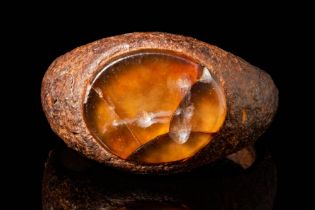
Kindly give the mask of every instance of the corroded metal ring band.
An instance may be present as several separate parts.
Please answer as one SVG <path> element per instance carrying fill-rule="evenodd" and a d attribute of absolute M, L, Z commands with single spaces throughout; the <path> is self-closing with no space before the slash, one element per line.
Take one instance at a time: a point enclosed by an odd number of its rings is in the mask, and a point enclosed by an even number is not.
<path fill-rule="evenodd" d="M 242 59 L 219 48 L 192 38 L 164 33 L 131 33 L 102 39 L 75 49 L 56 59 L 51 65 L 46 73 L 42 83 L 42 90 L 41 94 L 43 109 L 52 128 L 66 143 L 70 147 L 99 162 L 119 168 L 141 173 L 149 173 L 153 172 L 162 173 L 185 171 L 210 162 L 239 150 L 254 143 L 257 139 L 269 126 L 276 111 L 278 102 L 278 91 L 269 75 L 265 72 L 251 65 Z M 123 160 L 112 154 L 99 144 L 91 134 L 86 125 L 83 111 L 88 92 L 95 77 L 105 65 L 114 59 L 129 53 L 148 49 L 166 50 L 192 57 L 199 63 L 208 68 L 212 76 L 223 88 L 227 106 L 227 113 L 225 121 L 221 129 L 209 145 L 204 148 L 193 157 L 182 162 L 166 163 L 154 165 L 145 165 Z"/>

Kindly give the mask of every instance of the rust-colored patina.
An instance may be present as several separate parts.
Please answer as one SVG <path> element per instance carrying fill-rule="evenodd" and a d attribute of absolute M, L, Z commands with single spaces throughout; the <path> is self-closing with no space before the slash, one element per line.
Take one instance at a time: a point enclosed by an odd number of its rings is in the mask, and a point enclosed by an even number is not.
<path fill-rule="evenodd" d="M 187 171 L 238 151 L 254 143 L 270 124 L 277 108 L 278 100 L 278 91 L 269 75 L 238 57 L 216 47 L 188 37 L 163 33 L 132 33 L 103 39 L 75 49 L 56 59 L 49 68 L 42 82 L 42 102 L 45 113 L 52 128 L 66 143 L 70 147 L 99 162 L 130 171 L 141 173 L 163 173 Z"/>

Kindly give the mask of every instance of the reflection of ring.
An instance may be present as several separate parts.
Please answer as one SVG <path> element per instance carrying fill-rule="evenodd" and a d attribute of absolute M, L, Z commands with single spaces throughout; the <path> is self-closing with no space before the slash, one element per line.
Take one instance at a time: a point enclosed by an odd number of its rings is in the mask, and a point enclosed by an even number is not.
<path fill-rule="evenodd" d="M 42 185 L 42 195 L 43 209 L 129 209 L 176 209 L 180 210 L 193 209 L 232 209 L 236 210 L 253 209 L 270 210 L 272 209 L 276 188 L 276 170 L 275 165 L 268 155 L 258 151 L 258 159 L 250 170 L 244 171 L 235 165 L 227 160 L 220 161 L 211 167 L 203 167 L 199 170 L 195 172 L 175 175 L 166 177 L 164 176 L 153 176 L 133 175 L 129 173 L 125 173 L 99 164 L 95 164 L 77 153 L 64 146 L 52 151 L 45 165 L 44 177 Z"/>
<path fill-rule="evenodd" d="M 72 148 L 99 162 L 120 168 L 140 173 L 162 173 L 186 171 L 238 151 L 254 143 L 259 136 L 266 130 L 276 112 L 278 100 L 278 91 L 268 74 L 237 57 L 218 48 L 191 38 L 163 33 L 132 33 L 103 39 L 78 48 L 56 59 L 49 68 L 42 82 L 42 102 L 44 111 L 53 130 Z"/>

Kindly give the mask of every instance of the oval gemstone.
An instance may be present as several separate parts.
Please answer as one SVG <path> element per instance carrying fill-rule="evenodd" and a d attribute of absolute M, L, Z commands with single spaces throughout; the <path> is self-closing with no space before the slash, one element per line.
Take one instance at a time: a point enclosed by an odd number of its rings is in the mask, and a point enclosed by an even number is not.
<path fill-rule="evenodd" d="M 160 52 L 140 52 L 117 60 L 104 67 L 96 77 L 91 87 L 85 106 L 85 120 L 90 131 L 108 151 L 121 158 L 130 161 L 153 164 L 183 160 L 191 157 L 211 142 L 214 134 L 218 132 L 224 121 L 226 113 L 225 97 L 221 88 L 213 78 L 210 72 L 207 68 L 188 58 L 170 53 Z"/>

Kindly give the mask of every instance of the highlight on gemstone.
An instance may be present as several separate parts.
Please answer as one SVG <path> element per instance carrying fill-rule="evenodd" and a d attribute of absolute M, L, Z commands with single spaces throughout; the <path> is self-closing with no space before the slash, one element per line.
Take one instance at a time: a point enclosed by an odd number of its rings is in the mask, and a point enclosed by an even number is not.
<path fill-rule="evenodd" d="M 225 120 L 226 112 L 226 101 L 222 90 L 207 68 L 188 58 L 180 55 L 164 52 L 139 52 L 132 55 L 128 55 L 109 64 L 97 75 L 89 90 L 88 97 L 85 103 L 85 120 L 89 130 L 109 152 L 123 159 L 142 163 L 155 164 L 184 160 L 193 156 L 210 143 L 215 133 L 217 133 Z"/>

